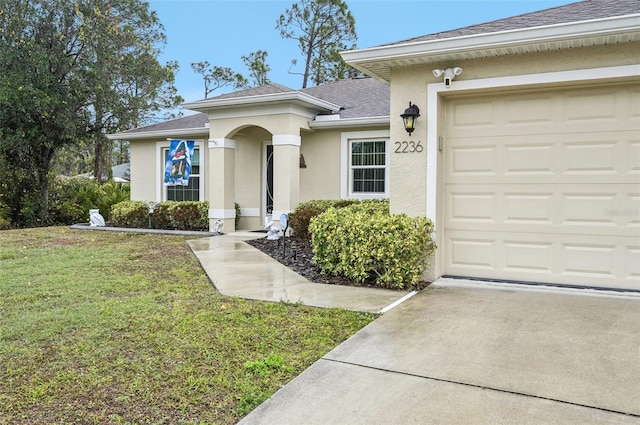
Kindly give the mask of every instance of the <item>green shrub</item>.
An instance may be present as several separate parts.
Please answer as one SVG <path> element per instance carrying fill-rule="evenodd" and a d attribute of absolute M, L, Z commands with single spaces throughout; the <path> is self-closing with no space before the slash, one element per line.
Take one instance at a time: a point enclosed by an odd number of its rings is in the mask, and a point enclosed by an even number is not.
<path fill-rule="evenodd" d="M 155 205 L 151 219 L 152 226 L 157 229 L 172 230 L 208 230 L 209 224 L 208 215 L 209 205 L 209 201 L 165 201 Z M 120 227 L 136 227 L 145 228 L 149 227 L 148 207 L 145 202 L 137 201 L 128 201 L 113 206 L 111 213 L 111 223 Z"/>
<path fill-rule="evenodd" d="M 208 229 L 209 225 L 208 220 L 208 213 L 209 203 L 206 201 L 202 202 L 192 201 L 186 201 L 184 202 L 176 202 L 171 212 L 172 224 L 176 229 L 183 230 L 199 230 Z"/>
<path fill-rule="evenodd" d="M 111 182 L 101 185 L 94 180 L 82 177 L 66 178 L 60 177 L 54 179 L 50 185 L 49 194 L 49 203 L 50 219 L 53 224 L 73 224 L 89 221 L 89 209 L 98 209 L 105 220 L 109 220 L 112 205 L 131 199 L 129 185 Z"/>
<path fill-rule="evenodd" d="M 113 182 L 109 182 L 102 185 L 98 194 L 98 208 L 105 219 L 106 220 L 110 220 L 111 210 L 112 206 L 121 202 L 130 200 L 130 185 L 128 184 Z"/>
<path fill-rule="evenodd" d="M 174 207 L 177 202 L 173 201 L 166 201 L 155 205 L 152 218 L 153 227 L 157 229 L 173 229 L 175 228 L 172 221 L 172 215 Z"/>
<path fill-rule="evenodd" d="M 67 225 L 89 221 L 89 209 L 99 209 L 101 190 L 100 185 L 93 180 L 81 177 L 69 178 L 58 177 L 51 182 L 49 189 L 49 211 L 50 219 L 53 224 L 65 224 Z"/>
<path fill-rule="evenodd" d="M 235 226 L 237 229 L 240 220 L 241 214 L 241 209 L 239 204 L 237 203 L 235 203 Z M 207 218 L 208 216 L 208 210 L 207 212 Z"/>
<path fill-rule="evenodd" d="M 9 219 L 9 210 L 8 206 L 7 206 L 1 202 L 0 203 L 0 230 L 3 230 L 8 229 L 11 227 L 11 223 Z"/>
<path fill-rule="evenodd" d="M 343 208 L 333 208 L 311 220 L 309 228 L 312 235 L 312 243 L 314 255 L 313 262 L 325 273 L 345 276 L 358 282 L 373 281 L 380 287 L 398 289 L 402 289 L 419 281 L 422 274 L 427 267 L 426 258 L 433 253 L 435 246 L 431 236 L 433 228 L 431 221 L 423 217 L 412 218 L 405 215 L 389 215 L 387 203 L 363 202 Z"/>
<path fill-rule="evenodd" d="M 359 202 L 355 200 L 313 200 L 298 204 L 295 211 L 290 214 L 289 219 L 289 224 L 297 238 L 298 237 L 307 240 L 311 240 L 311 235 L 309 232 L 309 224 L 311 219 L 321 214 L 331 208 L 341 208 Z"/>
<path fill-rule="evenodd" d="M 117 227 L 145 228 L 149 228 L 149 211 L 147 205 L 141 201 L 124 201 L 112 206 L 111 211 L 110 222 Z"/>

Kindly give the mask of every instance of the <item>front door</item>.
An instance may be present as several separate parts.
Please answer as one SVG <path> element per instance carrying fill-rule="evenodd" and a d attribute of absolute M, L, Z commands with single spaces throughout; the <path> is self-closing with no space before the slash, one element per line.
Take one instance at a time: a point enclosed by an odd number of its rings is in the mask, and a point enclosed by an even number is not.
<path fill-rule="evenodd" d="M 263 183 L 264 185 L 264 210 L 267 216 L 271 216 L 273 212 L 273 194 L 274 196 L 273 187 L 273 145 L 267 144 L 265 147 L 265 162 Z"/>

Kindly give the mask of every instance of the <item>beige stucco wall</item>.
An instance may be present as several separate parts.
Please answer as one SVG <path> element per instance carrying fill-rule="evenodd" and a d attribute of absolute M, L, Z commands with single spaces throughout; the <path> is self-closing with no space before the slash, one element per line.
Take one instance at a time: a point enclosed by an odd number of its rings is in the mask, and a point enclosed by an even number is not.
<path fill-rule="evenodd" d="M 152 201 L 161 201 L 157 198 L 156 191 L 156 179 L 158 175 L 160 165 L 156 158 L 156 140 L 135 140 L 130 143 L 131 167 L 130 182 L 131 200 Z"/>
<path fill-rule="evenodd" d="M 426 150 L 427 134 L 426 118 L 427 95 L 423 72 L 412 69 L 403 69 L 399 71 L 394 71 L 390 91 L 391 100 L 390 105 L 390 134 L 391 146 L 390 161 L 391 165 L 390 172 L 390 209 L 392 213 L 405 213 L 412 216 L 425 216 L 426 194 Z M 409 106 L 409 102 L 418 106 L 421 114 L 417 119 L 414 132 L 410 136 L 405 130 L 400 116 Z M 396 144 L 406 141 L 422 147 L 421 152 L 395 153 L 398 147 L 404 150 L 404 146 Z"/>
<path fill-rule="evenodd" d="M 640 43 L 626 43 L 622 44 L 531 54 L 509 56 L 415 66 L 400 67 L 393 69 L 390 87 L 390 99 L 391 117 L 390 128 L 392 147 L 395 142 L 404 140 L 421 141 L 426 148 L 427 128 L 427 84 L 442 82 L 442 77 L 433 77 L 432 69 L 444 69 L 455 66 L 463 68 L 463 73 L 455 79 L 454 84 L 459 81 L 498 77 L 616 66 L 638 64 L 639 60 Z M 399 154 L 392 151 L 391 158 L 391 212 L 396 213 L 406 213 L 410 215 L 424 215 L 426 211 L 426 151 L 410 154 Z M 420 108 L 421 115 L 418 119 L 415 130 L 411 137 L 405 132 L 399 115 L 408 107 L 410 101 Z"/>
<path fill-rule="evenodd" d="M 223 137 L 235 139 L 235 135 L 239 132 L 248 127 L 259 127 L 274 135 L 291 134 L 299 135 L 300 128 L 304 129 L 308 128 L 308 117 L 292 114 L 282 113 L 276 114 L 254 115 L 240 117 L 234 117 L 226 118 L 213 115 L 210 121 L 210 138 L 217 138 Z"/>
<path fill-rule="evenodd" d="M 313 132 L 304 132 L 302 138 L 301 153 L 304 157 L 307 167 L 300 169 L 300 194 L 299 201 L 304 202 L 316 199 L 340 199 L 340 165 L 341 151 L 340 130 L 325 130 Z"/>

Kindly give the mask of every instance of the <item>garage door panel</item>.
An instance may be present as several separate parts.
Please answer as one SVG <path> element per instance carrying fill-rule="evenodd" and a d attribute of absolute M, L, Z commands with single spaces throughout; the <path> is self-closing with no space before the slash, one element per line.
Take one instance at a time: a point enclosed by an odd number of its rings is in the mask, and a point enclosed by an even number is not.
<path fill-rule="evenodd" d="M 450 169 L 453 174 L 468 178 L 472 178 L 476 176 L 495 176 L 499 172 L 498 167 L 497 153 L 495 145 L 483 145 L 480 139 L 477 144 L 473 145 L 462 146 L 458 145 L 457 147 L 450 150 Z"/>
<path fill-rule="evenodd" d="M 446 182 L 451 183 L 475 183 L 530 182 L 534 177 L 537 182 L 570 183 L 576 182 L 613 183 L 636 183 L 640 177 L 640 140 L 636 140 L 640 133 L 640 128 L 635 132 L 610 131 L 606 134 L 540 135 L 514 138 L 509 136 L 503 136 L 468 138 L 446 137 Z"/>
<path fill-rule="evenodd" d="M 566 175 L 617 175 L 618 171 L 615 161 L 616 157 L 616 141 L 612 140 L 608 141 L 598 140 L 599 141 L 585 140 L 578 142 L 569 142 L 564 144 L 564 166 L 562 172 Z"/>
<path fill-rule="evenodd" d="M 484 131 L 491 132 L 498 127 L 497 121 L 499 114 L 498 105 L 492 101 L 472 100 L 472 101 L 451 105 L 454 111 L 452 125 L 464 132 L 470 132 L 475 133 Z"/>
<path fill-rule="evenodd" d="M 554 175 L 554 169 L 558 167 L 557 160 L 557 148 L 552 142 L 541 142 L 514 144 L 505 143 L 504 148 L 504 175 L 510 176 L 513 175 L 524 176 L 550 177 Z"/>
<path fill-rule="evenodd" d="M 465 271 L 471 271 L 484 270 L 490 272 L 496 269 L 495 258 L 495 246 L 497 242 L 492 234 L 487 234 L 483 239 L 480 234 L 473 235 L 461 234 L 458 237 L 454 232 L 449 236 L 447 247 L 447 257 L 451 264 L 457 269 Z"/>
<path fill-rule="evenodd" d="M 597 88 L 541 90 L 523 93 L 486 94 L 447 99 L 444 109 L 444 162 L 443 243 L 445 273 L 452 275 L 640 289 L 640 105 L 640 89 L 631 84 Z"/>
<path fill-rule="evenodd" d="M 552 234 L 577 234 L 624 236 L 634 235 L 640 237 L 640 197 L 637 185 L 584 184 L 580 185 L 519 184 L 507 185 L 448 185 L 445 203 L 445 228 L 455 230 L 474 230 L 522 232 L 538 232 Z"/>
<path fill-rule="evenodd" d="M 591 126 L 603 123 L 609 127 L 625 117 L 619 113 L 618 107 L 627 104 L 624 92 L 606 90 L 608 91 L 579 91 L 557 97 L 558 101 L 563 103 L 562 107 L 564 124 L 582 125 Z M 595 109 L 593 105 L 599 106 Z"/>
<path fill-rule="evenodd" d="M 637 245 L 637 239 L 622 237 L 608 238 L 606 243 L 600 242 L 589 236 L 567 235 L 562 242 L 549 240 L 547 235 L 533 233 L 516 235 L 508 232 L 458 231 L 450 231 L 444 247 L 447 274 L 451 275 L 524 281 L 608 287 L 613 288 L 623 286 L 629 289 L 640 289 L 640 249 Z"/>
<path fill-rule="evenodd" d="M 481 137 L 486 134 L 494 135 L 497 128 L 503 135 L 568 134 L 590 132 L 606 132 L 612 129 L 623 131 L 637 131 L 640 118 L 640 91 L 631 85 L 620 89 L 595 89 L 551 92 L 527 94 L 505 94 L 499 97 L 486 97 L 482 99 L 462 97 L 447 105 L 446 133 L 454 132 L 461 137 Z"/>

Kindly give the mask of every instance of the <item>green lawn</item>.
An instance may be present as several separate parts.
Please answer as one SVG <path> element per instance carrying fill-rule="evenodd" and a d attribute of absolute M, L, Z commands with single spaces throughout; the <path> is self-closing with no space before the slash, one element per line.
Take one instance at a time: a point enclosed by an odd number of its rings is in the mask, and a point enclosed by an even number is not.
<path fill-rule="evenodd" d="M 0 424 L 120 423 L 125 424 L 232 424 L 331 349 L 374 319 L 375 315 L 281 303 L 265 303 L 225 297 L 217 293 L 187 246 L 184 237 L 70 230 L 64 227 L 0 231 Z"/>

